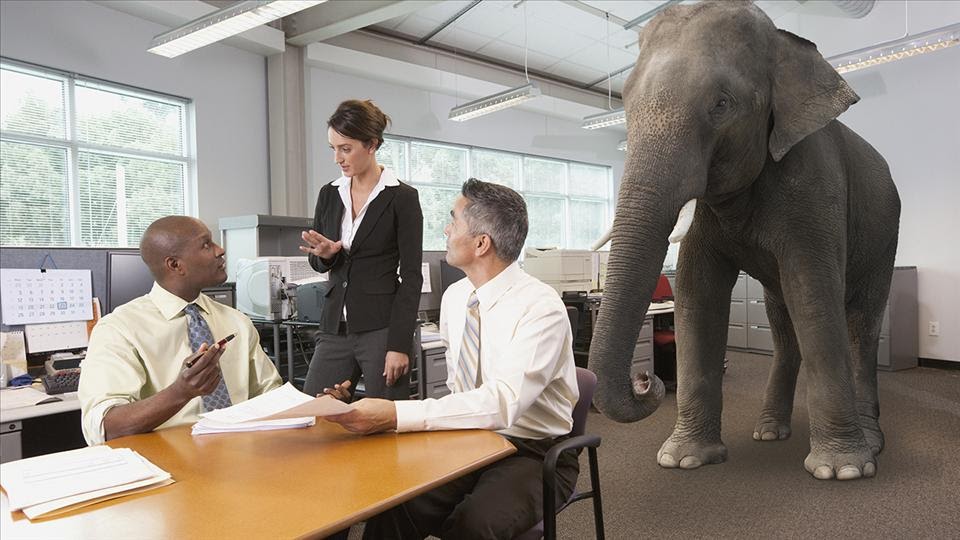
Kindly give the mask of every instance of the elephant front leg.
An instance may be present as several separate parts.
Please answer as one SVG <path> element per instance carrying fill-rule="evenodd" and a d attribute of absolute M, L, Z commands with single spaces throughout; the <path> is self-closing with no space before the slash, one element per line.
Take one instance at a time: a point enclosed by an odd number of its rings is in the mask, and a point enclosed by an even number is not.
<path fill-rule="evenodd" d="M 677 356 L 677 401 L 678 415 L 674 431 L 659 450 L 657 458 L 660 465 L 667 468 L 694 469 L 706 464 L 720 463 L 726 460 L 727 450 L 721 439 L 722 385 L 723 363 L 726 344 L 731 291 L 737 275 L 736 268 L 716 260 L 703 260 L 704 249 L 688 249 L 689 237 L 683 243 L 677 277 L 676 330 Z M 697 260 L 690 252 L 696 252 Z"/>
<path fill-rule="evenodd" d="M 805 469 L 818 479 L 853 479 L 873 476 L 876 471 L 876 461 L 859 425 L 849 354 L 843 288 L 839 271 L 830 272 L 830 263 L 804 264 L 795 261 L 782 266 L 788 269 L 781 278 L 785 303 L 793 321 L 807 377 L 807 399 L 810 427 L 810 452 L 804 462 Z"/>
<path fill-rule="evenodd" d="M 791 419 L 798 373 L 801 363 L 801 356 L 792 323 L 786 308 L 782 301 L 765 292 L 765 305 L 774 343 L 774 355 L 765 393 L 763 407 L 753 433 L 753 440 L 764 441 L 785 440 L 791 436 Z"/>

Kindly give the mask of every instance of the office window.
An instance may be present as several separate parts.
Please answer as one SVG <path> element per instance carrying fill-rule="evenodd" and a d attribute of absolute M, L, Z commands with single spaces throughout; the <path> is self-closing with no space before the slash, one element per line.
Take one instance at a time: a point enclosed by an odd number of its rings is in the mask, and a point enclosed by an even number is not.
<path fill-rule="evenodd" d="M 460 191 L 463 181 L 472 177 L 508 186 L 521 193 L 528 205 L 529 229 L 526 245 L 532 247 L 553 247 L 585 250 L 609 228 L 612 217 L 611 167 L 579 163 L 481 148 L 389 137 L 377 152 L 378 161 L 396 172 L 398 176 L 418 189 L 424 216 L 424 250 L 446 250 L 443 228 L 449 222 L 449 212 Z"/>
<path fill-rule="evenodd" d="M 188 150 L 189 101 L 13 62 L 0 62 L 0 82 L 3 88 L 0 111 L 0 241 L 3 245 L 136 247 L 147 225 L 164 215 L 188 213 L 188 183 L 194 162 Z"/>

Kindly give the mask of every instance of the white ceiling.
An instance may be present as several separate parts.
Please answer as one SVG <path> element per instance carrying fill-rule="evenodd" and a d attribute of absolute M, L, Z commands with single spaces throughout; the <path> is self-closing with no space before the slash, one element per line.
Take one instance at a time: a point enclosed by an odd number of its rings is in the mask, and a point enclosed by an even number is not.
<path fill-rule="evenodd" d="M 637 33 L 647 19 L 625 29 L 633 21 L 671 3 L 695 4 L 695 0 L 390 0 L 332 0 L 283 19 L 283 29 L 262 26 L 229 39 L 227 43 L 266 55 L 276 54 L 291 45 L 308 46 L 307 60 L 311 65 L 457 96 L 461 102 L 525 83 L 524 65 L 541 86 L 543 96 L 520 107 L 574 120 L 619 106 L 619 96 L 638 53 Z M 960 22 L 960 0 L 877 0 L 868 16 L 857 19 L 841 12 L 833 0 L 754 0 L 778 26 L 814 41 L 826 57 Z M 223 6 L 226 0 L 93 0 L 100 4 L 173 27 Z M 844 0 L 847 5 L 865 3 L 870 0 Z"/>
<path fill-rule="evenodd" d="M 521 3 L 516 0 L 483 0 L 427 41 L 427 45 L 444 47 L 468 55 L 522 68 L 525 64 L 530 71 L 598 91 L 607 91 L 607 78 L 610 74 L 610 90 L 618 96 L 629 70 L 637 55 L 637 32 L 646 21 L 630 29 L 624 29 L 624 24 L 652 11 L 665 3 L 661 0 L 585 0 L 579 1 L 529 0 Z M 446 0 L 401 17 L 395 17 L 367 28 L 418 42 L 472 3 L 468 0 Z M 802 6 L 800 2 L 793 0 L 762 0 L 756 3 L 774 20 Z M 696 3 L 689 0 L 680 3 Z"/>

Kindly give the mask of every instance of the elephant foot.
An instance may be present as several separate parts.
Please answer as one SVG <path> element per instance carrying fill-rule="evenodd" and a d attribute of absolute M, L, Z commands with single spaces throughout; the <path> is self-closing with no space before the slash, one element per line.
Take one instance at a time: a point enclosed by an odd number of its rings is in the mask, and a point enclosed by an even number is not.
<path fill-rule="evenodd" d="M 717 464 L 726 461 L 727 455 L 727 449 L 721 441 L 698 441 L 682 439 L 674 434 L 663 444 L 658 452 L 657 459 L 660 466 L 666 468 L 694 469 L 706 464 Z"/>
<path fill-rule="evenodd" d="M 877 468 L 874 455 L 867 447 L 860 451 L 849 453 L 837 453 L 810 451 L 804 462 L 805 469 L 817 479 L 826 480 L 832 479 L 843 480 L 850 480 L 875 476 Z"/>
<path fill-rule="evenodd" d="M 757 421 L 753 434 L 753 439 L 759 441 L 766 441 L 785 440 L 790 438 L 792 432 L 790 422 L 790 417 L 781 417 L 775 414 L 763 413 Z"/>

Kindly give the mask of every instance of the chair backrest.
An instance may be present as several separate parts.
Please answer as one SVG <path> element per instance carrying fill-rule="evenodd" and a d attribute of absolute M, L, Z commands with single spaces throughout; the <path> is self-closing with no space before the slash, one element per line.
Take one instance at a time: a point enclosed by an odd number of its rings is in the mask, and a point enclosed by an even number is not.
<path fill-rule="evenodd" d="M 592 372 L 585 368 L 577 367 L 577 380 L 579 392 L 579 399 L 573 410 L 573 427 L 571 431 L 571 436 L 578 436 L 584 434 L 586 426 L 587 416 L 592 400 L 597 381 L 596 375 Z"/>
<path fill-rule="evenodd" d="M 674 295 L 668 279 L 665 275 L 661 274 L 654 292 L 652 296 L 652 301 L 659 302 L 673 299 Z"/>
<path fill-rule="evenodd" d="M 579 309 L 573 306 L 566 306 L 568 316 L 571 327 L 572 335 L 572 342 L 576 343 L 578 335 L 579 323 Z"/>

